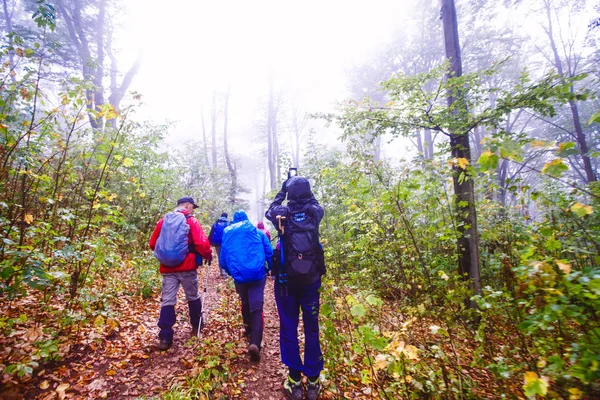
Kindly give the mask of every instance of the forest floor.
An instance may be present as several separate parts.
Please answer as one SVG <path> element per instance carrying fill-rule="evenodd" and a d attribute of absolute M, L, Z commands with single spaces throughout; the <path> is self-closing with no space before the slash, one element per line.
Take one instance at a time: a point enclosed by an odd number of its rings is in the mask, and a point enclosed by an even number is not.
<path fill-rule="evenodd" d="M 220 278 L 217 266 L 210 269 L 205 306 L 207 323 L 199 338 L 192 336 L 185 299 L 181 290 L 177 307 L 177 320 L 173 345 L 168 351 L 162 352 L 157 349 L 157 321 L 160 308 L 160 295 L 156 294 L 150 299 L 142 300 L 140 296 L 121 296 L 113 306 L 113 317 L 97 317 L 93 324 L 73 327 L 67 334 L 68 339 L 57 343 L 57 350 L 65 353 L 63 360 L 44 363 L 24 379 L 17 380 L 5 374 L 0 384 L 0 399 L 57 399 L 74 398 L 81 399 L 230 398 L 270 400 L 283 398 L 282 386 L 286 373 L 279 356 L 278 319 L 273 292 L 273 281 L 268 279 L 265 292 L 265 324 L 261 362 L 250 362 L 247 353 L 248 342 L 243 335 L 240 305 L 232 280 Z M 19 348 L 35 352 L 37 348 L 31 344 L 47 334 L 48 326 L 43 329 L 15 329 L 13 337 L 0 339 L 2 361 L 10 360 L 10 354 L 18 353 Z M 20 303 L 9 311 L 15 316 L 27 309 L 29 305 Z M 205 269 L 199 270 L 201 290 L 206 276 Z M 332 397 L 325 392 L 323 398 Z M 40 307 L 31 303 L 30 307 Z"/>

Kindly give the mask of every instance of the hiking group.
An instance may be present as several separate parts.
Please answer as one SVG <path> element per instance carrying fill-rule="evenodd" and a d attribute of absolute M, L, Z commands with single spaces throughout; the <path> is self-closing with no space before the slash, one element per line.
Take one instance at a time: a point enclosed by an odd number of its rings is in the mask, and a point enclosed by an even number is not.
<path fill-rule="evenodd" d="M 198 220 L 191 215 L 198 206 L 191 197 L 179 198 L 176 209 L 159 220 L 151 236 L 149 244 L 160 264 L 162 279 L 162 294 L 159 321 L 159 350 L 169 350 L 173 341 L 173 327 L 176 321 L 175 307 L 179 285 L 183 287 L 189 308 L 189 317 L 193 335 L 198 335 L 204 324 L 202 316 L 203 304 L 199 291 L 197 268 L 204 263 L 210 266 L 213 256 L 211 245 L 216 249 L 221 278 L 232 277 L 241 302 L 244 336 L 249 340 L 248 353 L 252 361 L 260 362 L 264 320 L 263 308 L 265 287 L 269 273 L 273 277 L 275 300 L 279 316 L 281 361 L 288 367 L 289 375 L 282 385 L 286 396 L 295 400 L 304 399 L 317 399 L 320 391 L 319 377 L 323 367 L 323 356 L 320 348 L 318 319 L 321 279 L 325 272 L 324 254 L 319 239 L 319 227 L 324 211 L 312 193 L 309 181 L 301 176 L 289 176 L 264 215 L 275 227 L 278 233 L 275 249 L 271 246 L 270 234 L 261 221 L 254 227 L 244 210 L 236 211 L 231 224 L 227 219 L 227 213 L 223 213 L 212 226 L 207 238 Z M 298 333 L 301 309 L 304 331 L 304 360 L 301 359 Z M 302 373 L 306 378 L 306 385 L 302 385 Z"/>

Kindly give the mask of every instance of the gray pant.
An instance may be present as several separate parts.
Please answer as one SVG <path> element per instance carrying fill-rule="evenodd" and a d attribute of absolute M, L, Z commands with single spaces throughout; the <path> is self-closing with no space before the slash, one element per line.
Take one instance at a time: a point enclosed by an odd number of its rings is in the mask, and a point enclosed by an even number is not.
<path fill-rule="evenodd" d="M 190 271 L 167 273 L 162 275 L 162 288 L 161 307 L 170 306 L 174 306 L 177 301 L 177 294 L 180 285 L 183 287 L 187 301 L 190 302 L 199 299 L 200 295 L 198 289 L 198 275 L 197 270 Z"/>

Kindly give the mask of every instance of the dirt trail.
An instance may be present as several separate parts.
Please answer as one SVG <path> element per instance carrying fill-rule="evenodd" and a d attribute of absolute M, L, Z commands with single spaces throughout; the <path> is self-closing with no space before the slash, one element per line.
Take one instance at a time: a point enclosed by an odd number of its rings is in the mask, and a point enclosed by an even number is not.
<path fill-rule="evenodd" d="M 281 385 L 285 376 L 285 371 L 280 361 L 278 319 L 273 292 L 273 281 L 268 277 L 265 293 L 265 326 L 260 363 L 251 362 L 247 355 L 248 341 L 243 337 L 240 304 L 231 279 L 223 279 L 219 277 L 218 267 L 213 265 L 210 269 L 208 289 L 205 302 L 207 313 L 207 325 L 202 331 L 200 338 L 192 338 L 188 315 L 188 309 L 182 290 L 178 294 L 177 316 L 173 346 L 166 352 L 157 351 L 157 321 L 160 308 L 160 294 L 149 300 L 124 296 L 118 300 L 114 310 L 119 326 L 109 326 L 108 320 L 104 325 L 90 328 L 82 334 L 65 360 L 47 365 L 27 382 L 11 388 L 0 388 L 0 399 L 118 399 L 159 398 L 174 387 L 180 386 L 184 392 L 190 378 L 198 377 L 207 368 L 206 359 L 212 357 L 218 360 L 218 368 L 228 368 L 229 372 L 220 388 L 212 392 L 215 398 L 227 398 L 275 400 L 284 398 Z M 205 267 L 198 272 L 201 289 L 205 281 Z"/>
<path fill-rule="evenodd" d="M 238 364 L 241 367 L 247 369 L 247 385 L 241 396 L 243 399 L 258 400 L 272 400 L 284 398 L 281 387 L 287 372 L 280 360 L 279 337 L 279 321 L 273 291 L 273 280 L 268 277 L 265 292 L 264 314 L 265 322 L 263 338 L 263 346 L 260 363 L 247 362 Z"/>

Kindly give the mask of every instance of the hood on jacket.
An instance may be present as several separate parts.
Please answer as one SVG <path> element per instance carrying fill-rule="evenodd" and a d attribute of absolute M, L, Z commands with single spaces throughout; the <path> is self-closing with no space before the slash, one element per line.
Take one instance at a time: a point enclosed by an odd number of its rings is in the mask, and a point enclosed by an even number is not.
<path fill-rule="evenodd" d="M 258 221 L 257 228 L 263 230 L 261 229 L 265 229 L 264 224 L 261 220 L 259 223 Z"/>
<path fill-rule="evenodd" d="M 248 220 L 248 217 L 245 211 L 243 210 L 238 210 L 240 211 L 236 211 L 234 215 L 233 222 L 234 224 L 240 222 Z"/>
<path fill-rule="evenodd" d="M 226 223 L 228 222 L 227 217 L 219 217 L 217 221 L 226 222 Z"/>
<path fill-rule="evenodd" d="M 314 197 L 310 187 L 310 183 L 305 177 L 296 176 L 289 179 L 286 184 L 287 194 L 289 201 L 302 203 L 306 202 Z"/>

